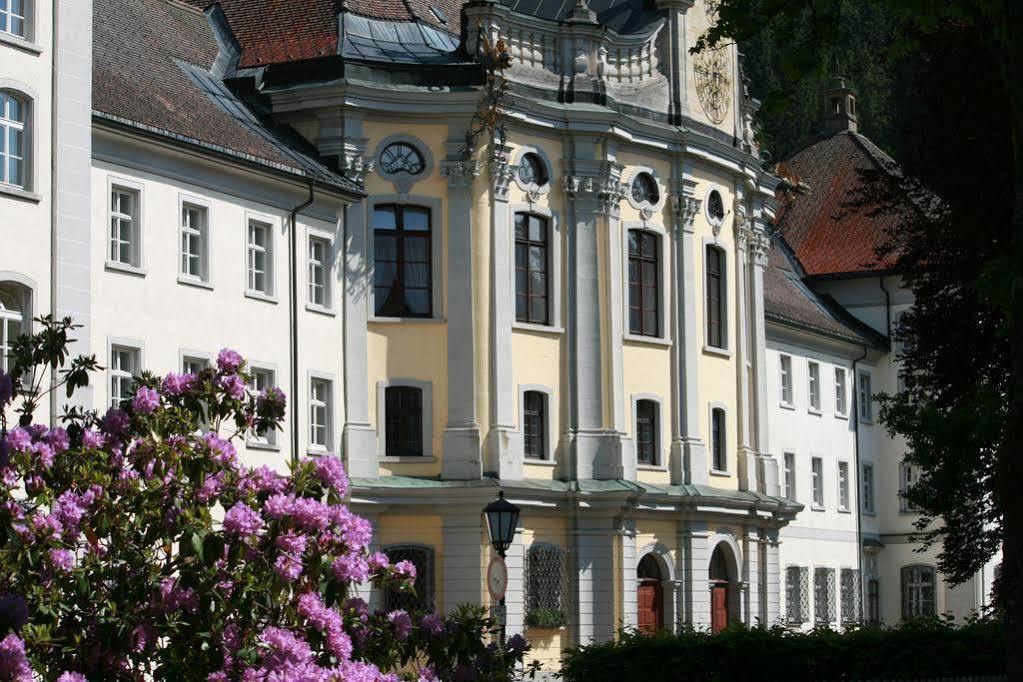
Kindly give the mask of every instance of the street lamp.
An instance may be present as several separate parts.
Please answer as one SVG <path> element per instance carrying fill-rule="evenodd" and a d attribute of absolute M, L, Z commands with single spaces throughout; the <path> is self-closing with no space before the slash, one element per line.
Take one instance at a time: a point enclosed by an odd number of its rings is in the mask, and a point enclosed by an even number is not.
<path fill-rule="evenodd" d="M 498 617 L 500 624 L 499 637 L 502 645 L 505 640 L 506 619 L 505 598 L 508 577 L 506 564 L 504 560 L 506 552 L 513 542 L 517 527 L 520 509 L 506 500 L 503 491 L 499 491 L 499 498 L 487 505 L 483 511 L 486 518 L 490 542 L 498 556 L 492 558 L 487 571 L 487 585 L 492 598 L 498 601 Z"/>

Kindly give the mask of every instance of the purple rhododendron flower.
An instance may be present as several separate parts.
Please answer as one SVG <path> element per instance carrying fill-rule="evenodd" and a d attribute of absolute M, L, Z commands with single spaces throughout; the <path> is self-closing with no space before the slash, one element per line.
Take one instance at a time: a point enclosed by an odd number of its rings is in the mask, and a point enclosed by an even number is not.
<path fill-rule="evenodd" d="M 122 410 L 118 408 L 110 408 L 101 421 L 100 426 L 101 430 L 107 435 L 116 437 L 124 434 L 130 424 L 130 420 L 127 414 Z"/>
<path fill-rule="evenodd" d="M 159 407 L 161 400 L 161 396 L 155 389 L 144 386 L 140 386 L 132 400 L 132 407 L 135 412 L 139 414 L 151 414 Z"/>
<path fill-rule="evenodd" d="M 391 612 L 387 614 L 387 619 L 391 622 L 394 629 L 396 639 L 403 641 L 407 639 L 412 629 L 412 623 L 411 618 L 407 612 L 399 609 Z"/>
<path fill-rule="evenodd" d="M 217 359 L 217 365 L 221 372 L 226 373 L 236 373 L 243 363 L 243 359 L 241 355 L 232 349 L 224 348 L 219 353 Z"/>
<path fill-rule="evenodd" d="M 339 458 L 328 456 L 317 458 L 315 468 L 315 474 L 318 479 L 327 486 L 334 490 L 338 495 L 343 496 L 347 490 L 348 484 L 348 479 L 344 469 L 343 464 Z"/>
<path fill-rule="evenodd" d="M 286 406 L 286 397 L 282 390 L 276 387 L 272 387 L 261 391 L 257 401 L 257 410 L 260 414 L 264 414 L 279 419 L 283 419 Z"/>
<path fill-rule="evenodd" d="M 50 549 L 48 553 L 51 562 L 55 568 L 63 572 L 69 572 L 74 568 L 75 562 L 74 554 L 70 550 L 61 548 Z"/>
<path fill-rule="evenodd" d="M 5 441 L 8 447 L 11 452 L 27 452 L 32 445 L 32 439 L 30 433 L 25 429 L 21 427 L 16 427 L 8 432 Z"/>
<path fill-rule="evenodd" d="M 411 561 L 403 560 L 394 564 L 394 569 L 396 577 L 414 582 L 417 575 L 417 571 L 415 566 Z"/>
<path fill-rule="evenodd" d="M 355 554 L 344 554 L 336 558 L 330 567 L 338 580 L 346 582 L 363 582 L 368 579 L 369 573 L 369 568 L 364 558 Z"/>
<path fill-rule="evenodd" d="M 225 393 L 229 397 L 236 400 L 240 400 L 244 398 L 245 394 L 245 386 L 244 381 L 240 375 L 234 374 L 230 374 L 220 378 L 218 382 L 220 387 Z"/>
<path fill-rule="evenodd" d="M 203 437 L 203 442 L 211 451 L 213 458 L 216 463 L 233 467 L 237 462 L 237 453 L 233 444 L 229 441 L 222 438 L 217 434 L 212 432 L 207 432 Z"/>
<path fill-rule="evenodd" d="M 239 489 L 243 494 L 252 493 L 258 494 L 270 492 L 271 493 L 282 493 L 287 486 L 288 480 L 279 474 L 269 466 L 264 465 L 250 471 L 242 480 L 239 485 Z"/>
<path fill-rule="evenodd" d="M 32 671 L 27 660 L 24 641 L 13 633 L 7 635 L 0 643 L 0 679 L 21 682 L 32 682 Z"/>
<path fill-rule="evenodd" d="M 161 389 L 164 394 L 170 396 L 178 396 L 192 389 L 196 382 L 196 378 L 194 374 L 189 373 L 179 374 L 171 372 L 166 375 L 161 384 Z"/>
<path fill-rule="evenodd" d="M 37 442 L 32 445 L 32 449 L 37 456 L 40 466 L 44 469 L 49 469 L 52 467 L 54 459 L 54 450 L 48 443 L 42 442 Z"/>
<path fill-rule="evenodd" d="M 82 446 L 87 449 L 98 449 L 103 447 L 105 439 L 102 433 L 92 429 L 86 429 L 82 435 Z"/>
<path fill-rule="evenodd" d="M 517 633 L 508 638 L 506 646 L 506 650 L 513 655 L 516 656 L 524 652 L 528 646 L 526 639 L 520 634 Z"/>
<path fill-rule="evenodd" d="M 27 603 L 21 596 L 14 594 L 5 594 L 0 599 L 0 624 L 6 625 L 11 629 L 18 630 L 27 623 L 29 615 Z"/>
<path fill-rule="evenodd" d="M 274 562 L 274 570 L 281 579 L 287 582 L 294 582 L 301 575 L 302 569 L 302 563 L 289 555 L 280 555 Z"/>
<path fill-rule="evenodd" d="M 441 682 L 441 679 L 437 675 L 433 668 L 428 666 L 421 669 L 418 673 L 417 682 Z"/>
<path fill-rule="evenodd" d="M 136 652 L 143 652 L 155 646 L 157 635 L 156 630 L 152 624 L 144 623 L 136 626 L 132 632 L 132 650 Z"/>
<path fill-rule="evenodd" d="M 14 385 L 12 379 L 7 373 L 0 371 L 0 408 L 13 398 Z"/>
<path fill-rule="evenodd" d="M 385 569 L 390 566 L 390 561 L 388 556 L 381 552 L 374 552 L 368 559 L 368 564 L 371 570 L 374 571 Z"/>
<path fill-rule="evenodd" d="M 44 436 L 45 440 L 52 448 L 55 453 L 59 454 L 64 452 L 70 447 L 70 441 L 68 433 L 63 427 L 56 427 L 48 430 Z"/>
<path fill-rule="evenodd" d="M 83 675 L 79 673 L 75 672 L 65 672 L 57 678 L 56 682 L 88 682 L 88 679 Z"/>
<path fill-rule="evenodd" d="M 198 596 L 194 588 L 183 588 L 178 586 L 176 578 L 169 577 L 162 580 L 159 587 L 159 598 L 154 605 L 156 612 L 171 612 L 180 609 L 193 612 L 198 609 Z"/>
<path fill-rule="evenodd" d="M 263 522 L 261 515 L 243 502 L 238 502 L 224 515 L 223 528 L 225 533 L 244 539 L 253 536 L 261 529 Z"/>
<path fill-rule="evenodd" d="M 441 634 L 444 630 L 443 618 L 438 613 L 430 613 L 425 615 L 424 615 L 420 621 L 420 627 L 433 635 Z"/>
<path fill-rule="evenodd" d="M 274 520 L 280 519 L 291 514 L 295 499 L 293 495 L 279 494 L 273 494 L 264 502 L 263 511 L 267 518 Z"/>

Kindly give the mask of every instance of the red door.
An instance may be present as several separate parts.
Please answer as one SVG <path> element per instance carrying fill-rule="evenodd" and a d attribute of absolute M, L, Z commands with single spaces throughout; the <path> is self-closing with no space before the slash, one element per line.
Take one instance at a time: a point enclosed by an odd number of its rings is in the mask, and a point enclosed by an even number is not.
<path fill-rule="evenodd" d="M 638 628 L 642 633 L 652 635 L 663 629 L 663 598 L 661 585 L 654 581 L 645 581 L 639 584 L 637 597 L 638 607 Z"/>
<path fill-rule="evenodd" d="M 714 585 L 712 588 L 712 603 L 711 607 L 712 615 L 712 631 L 715 633 L 719 632 L 726 628 L 728 624 L 728 590 L 727 585 Z"/>

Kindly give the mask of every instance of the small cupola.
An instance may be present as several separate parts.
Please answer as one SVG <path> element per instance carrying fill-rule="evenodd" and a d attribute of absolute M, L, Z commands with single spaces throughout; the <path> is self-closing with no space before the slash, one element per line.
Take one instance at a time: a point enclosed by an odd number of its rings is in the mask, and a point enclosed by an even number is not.
<path fill-rule="evenodd" d="M 837 133 L 845 131 L 858 132 L 858 120 L 855 91 L 845 77 L 837 76 L 832 78 L 830 86 L 825 93 L 825 129 L 830 133 Z"/>

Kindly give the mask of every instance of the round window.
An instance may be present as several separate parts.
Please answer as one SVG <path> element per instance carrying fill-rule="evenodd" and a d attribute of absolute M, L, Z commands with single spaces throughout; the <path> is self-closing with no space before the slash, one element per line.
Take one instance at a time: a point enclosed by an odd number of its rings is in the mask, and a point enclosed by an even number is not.
<path fill-rule="evenodd" d="M 532 185 L 541 186 L 545 185 L 548 181 L 544 163 L 536 153 L 527 153 L 522 156 L 519 164 L 518 171 L 519 180 L 525 185 Z"/>
<path fill-rule="evenodd" d="M 633 181 L 631 188 L 631 195 L 633 200 L 638 204 L 647 204 L 654 205 L 658 203 L 659 199 L 659 193 L 656 182 L 651 174 L 643 172 L 637 175 Z"/>
<path fill-rule="evenodd" d="M 708 196 L 707 211 L 708 215 L 713 222 L 720 222 L 724 219 L 725 215 L 724 203 L 721 194 L 716 190 L 712 190 Z"/>
<path fill-rule="evenodd" d="M 395 175 L 403 173 L 411 175 L 420 175 L 425 169 L 425 161 L 421 153 L 413 145 L 403 142 L 396 142 L 387 146 L 380 155 L 380 167 L 384 174 Z"/>

